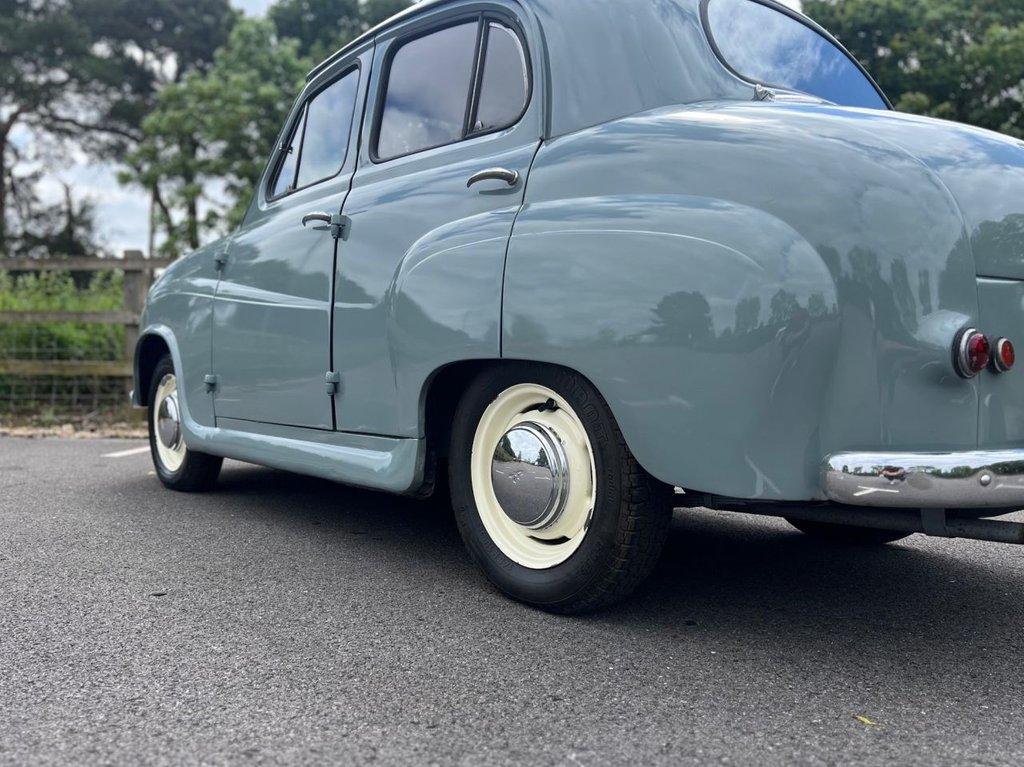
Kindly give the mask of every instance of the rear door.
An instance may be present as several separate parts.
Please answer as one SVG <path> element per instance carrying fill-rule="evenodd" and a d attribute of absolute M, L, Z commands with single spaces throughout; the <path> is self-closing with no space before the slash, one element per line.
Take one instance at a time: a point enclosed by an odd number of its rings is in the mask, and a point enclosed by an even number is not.
<path fill-rule="evenodd" d="M 532 81 L 530 49 L 514 3 L 455 3 L 423 14 L 378 36 L 360 162 L 344 211 L 351 223 L 350 234 L 339 250 L 334 342 L 336 370 L 342 375 L 341 395 L 335 400 L 339 430 L 402 437 L 417 436 L 419 384 L 430 371 L 452 359 L 487 348 L 494 357 L 500 353 L 500 309 L 504 260 L 513 223 L 523 202 L 526 179 L 542 135 L 542 100 Z"/>
<path fill-rule="evenodd" d="M 359 125 L 365 94 L 364 73 L 371 63 L 372 46 L 332 67 L 311 83 L 294 111 L 248 215 L 231 243 L 215 301 L 213 359 L 217 379 L 216 418 L 326 429 L 334 428 L 332 402 L 325 385 L 325 376 L 331 369 L 331 333 L 334 272 L 337 242 L 324 220 L 340 215 L 356 165 Z"/>

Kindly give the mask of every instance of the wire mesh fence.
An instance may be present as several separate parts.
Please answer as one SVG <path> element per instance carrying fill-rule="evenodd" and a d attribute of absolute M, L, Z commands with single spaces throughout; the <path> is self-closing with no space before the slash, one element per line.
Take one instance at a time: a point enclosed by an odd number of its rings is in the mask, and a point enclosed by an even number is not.
<path fill-rule="evenodd" d="M 77 259 L 37 261 L 0 259 L 0 425 L 16 423 L 49 424 L 70 421 L 122 420 L 132 417 L 127 398 L 131 383 L 130 362 L 138 330 L 138 314 L 155 270 L 167 266 L 166 262 L 147 261 L 136 253 L 126 253 L 123 259 Z"/>
<path fill-rule="evenodd" d="M 47 376 L 0 376 L 0 399 L 3 409 L 11 420 L 44 423 L 71 420 L 105 419 L 126 417 L 126 383 L 123 379 L 95 376 L 85 376 L 74 378 Z"/>

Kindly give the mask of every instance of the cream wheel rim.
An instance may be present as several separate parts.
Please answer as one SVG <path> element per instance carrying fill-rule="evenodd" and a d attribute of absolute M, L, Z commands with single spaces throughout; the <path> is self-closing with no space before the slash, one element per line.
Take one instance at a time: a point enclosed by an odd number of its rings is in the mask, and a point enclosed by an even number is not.
<path fill-rule="evenodd" d="M 590 527 L 596 500 L 596 470 L 592 446 L 582 421 L 562 397 L 549 388 L 534 384 L 520 384 L 505 390 L 485 410 L 476 429 L 471 454 L 471 477 L 475 503 L 481 520 L 490 538 L 504 555 L 521 566 L 537 570 L 549 569 L 564 563 L 579 549 Z M 517 499 L 531 508 L 512 507 Z M 507 509 L 498 498 L 505 498 Z"/>
<path fill-rule="evenodd" d="M 177 472 L 181 468 L 187 453 L 181 426 L 181 413 L 176 378 L 172 373 L 163 377 L 157 389 L 151 414 L 154 439 L 159 460 L 165 470 L 171 473 Z"/>

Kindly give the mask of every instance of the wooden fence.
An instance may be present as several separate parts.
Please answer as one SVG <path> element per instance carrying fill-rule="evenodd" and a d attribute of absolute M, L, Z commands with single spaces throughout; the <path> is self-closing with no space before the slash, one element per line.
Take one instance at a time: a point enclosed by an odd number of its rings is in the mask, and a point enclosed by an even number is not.
<path fill-rule="evenodd" d="M 125 328 L 122 359 L 105 361 L 75 360 L 0 359 L 0 375 L 24 376 L 130 378 L 132 374 L 132 360 L 139 333 L 139 320 L 147 293 L 156 271 L 164 269 L 173 262 L 168 260 L 146 259 L 140 251 L 125 251 L 123 259 L 76 258 L 54 259 L 0 258 L 0 269 L 8 271 L 123 271 L 123 306 L 120 310 L 98 312 L 32 311 L 0 311 L 0 324 L 39 324 L 69 322 L 87 324 L 119 325 Z"/>

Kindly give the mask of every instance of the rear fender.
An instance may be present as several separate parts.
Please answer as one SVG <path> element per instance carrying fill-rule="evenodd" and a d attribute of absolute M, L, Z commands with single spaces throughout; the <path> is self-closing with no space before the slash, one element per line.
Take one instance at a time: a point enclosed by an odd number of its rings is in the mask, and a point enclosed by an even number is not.
<path fill-rule="evenodd" d="M 664 482 L 733 495 L 781 496 L 806 493 L 815 476 L 793 476 L 792 468 L 806 466 L 808 446 L 816 443 L 817 419 L 834 365 L 839 333 L 837 289 L 830 273 L 814 249 L 790 227 L 765 213 L 734 204 L 686 196 L 617 196 L 566 200 L 530 206 L 521 214 L 511 245 L 505 290 L 505 356 L 565 365 L 588 377 L 604 395 L 639 462 Z"/>

